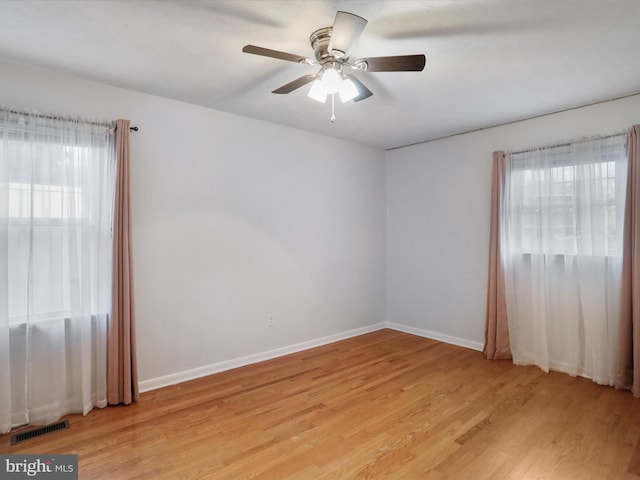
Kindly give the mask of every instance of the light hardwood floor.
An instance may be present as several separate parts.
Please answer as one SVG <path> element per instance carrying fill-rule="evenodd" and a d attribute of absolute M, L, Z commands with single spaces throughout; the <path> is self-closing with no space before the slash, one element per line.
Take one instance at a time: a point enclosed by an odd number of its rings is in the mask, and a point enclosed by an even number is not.
<path fill-rule="evenodd" d="M 586 379 L 554 373 L 547 374 L 534 367 L 518 367 L 504 361 L 486 361 L 481 353 L 390 330 L 385 330 L 144 394 L 139 405 L 94 410 L 87 417 L 68 416 L 72 428 L 9 447 L 9 435 L 0 436 L 0 453 L 78 453 L 80 479 L 210 479 L 223 480 L 258 479 L 278 480 L 377 479 L 474 479 L 640 479 L 640 401 L 627 392 L 599 386 Z"/>

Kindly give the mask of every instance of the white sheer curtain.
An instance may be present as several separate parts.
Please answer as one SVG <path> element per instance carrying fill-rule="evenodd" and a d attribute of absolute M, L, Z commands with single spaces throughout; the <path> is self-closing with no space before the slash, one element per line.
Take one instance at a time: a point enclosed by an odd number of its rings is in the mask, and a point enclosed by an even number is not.
<path fill-rule="evenodd" d="M 87 413 L 93 406 L 106 406 L 106 323 L 110 306 L 113 208 L 115 167 L 115 155 L 112 126 L 73 120 L 64 120 L 0 109 L 0 386 L 0 432 L 6 432 L 16 425 L 49 423 L 68 413 Z"/>
<path fill-rule="evenodd" d="M 507 155 L 507 167 L 504 202 L 501 211 L 502 260 L 505 268 L 507 305 L 511 347 L 515 364 L 535 364 L 546 371 L 555 370 L 588 377 L 601 384 L 613 385 L 617 360 L 623 223 L 626 176 L 626 134 L 595 139 L 589 139 L 566 145 Z"/>

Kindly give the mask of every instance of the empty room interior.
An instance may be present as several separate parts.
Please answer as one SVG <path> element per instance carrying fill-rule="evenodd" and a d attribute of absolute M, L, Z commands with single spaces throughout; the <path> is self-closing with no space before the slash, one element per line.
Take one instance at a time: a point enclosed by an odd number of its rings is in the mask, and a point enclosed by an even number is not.
<path fill-rule="evenodd" d="M 82 479 L 351 479 L 640 479 L 640 2 L 633 0 L 396 0 L 3 0 L 0 7 L 0 478 L 27 478 L 54 467 Z"/>

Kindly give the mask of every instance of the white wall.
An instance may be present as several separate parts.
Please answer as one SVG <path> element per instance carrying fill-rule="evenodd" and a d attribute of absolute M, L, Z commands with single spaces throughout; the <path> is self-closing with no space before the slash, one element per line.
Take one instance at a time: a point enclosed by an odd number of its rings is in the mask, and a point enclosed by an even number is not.
<path fill-rule="evenodd" d="M 106 120 L 128 118 L 141 129 L 131 137 L 132 160 L 133 230 L 137 325 L 140 379 L 149 387 L 162 384 L 161 377 L 177 380 L 190 376 L 184 372 L 207 373 L 214 365 L 265 352 L 373 326 L 384 321 L 385 283 L 385 153 L 377 149 L 97 83 L 50 71 L 11 63 L 0 63 L 0 105 Z M 267 327 L 268 315 L 274 315 L 275 326 Z"/>
<path fill-rule="evenodd" d="M 252 359 L 379 326 L 386 319 L 394 327 L 475 348 L 483 346 L 492 150 L 518 149 L 623 129 L 640 121 L 640 96 L 386 152 L 360 145 L 76 78 L 66 74 L 0 61 L 0 104 L 52 113 L 103 119 L 128 118 L 142 130 L 132 135 L 133 224 L 140 378 L 148 388 L 238 364 L 237 359 Z M 274 315 L 275 327 L 267 327 L 268 315 Z"/>
<path fill-rule="evenodd" d="M 518 150 L 533 146 L 541 146 L 591 135 L 612 133 L 626 129 L 640 121 L 640 95 L 628 98 L 417 145 L 387 152 L 387 321 L 401 325 L 406 330 L 481 350 L 484 340 L 489 230 L 492 152 L 496 150 Z"/>

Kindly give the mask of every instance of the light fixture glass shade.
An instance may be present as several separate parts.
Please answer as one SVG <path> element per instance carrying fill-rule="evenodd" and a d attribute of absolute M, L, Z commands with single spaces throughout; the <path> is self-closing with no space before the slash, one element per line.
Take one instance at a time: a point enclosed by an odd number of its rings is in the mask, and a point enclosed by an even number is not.
<path fill-rule="evenodd" d="M 328 68 L 322 75 L 322 81 L 326 90 L 327 94 L 333 94 L 338 93 L 343 80 L 341 75 L 336 69 L 332 68 Z"/>
<path fill-rule="evenodd" d="M 322 80 L 315 80 L 312 85 L 308 93 L 308 97 L 313 99 L 319 102 L 324 103 L 326 100 L 328 94 Z"/>
<path fill-rule="evenodd" d="M 339 94 L 342 102 L 344 103 L 349 101 L 355 98 L 359 93 L 357 88 L 353 82 L 347 78 L 341 82 L 339 90 Z"/>

